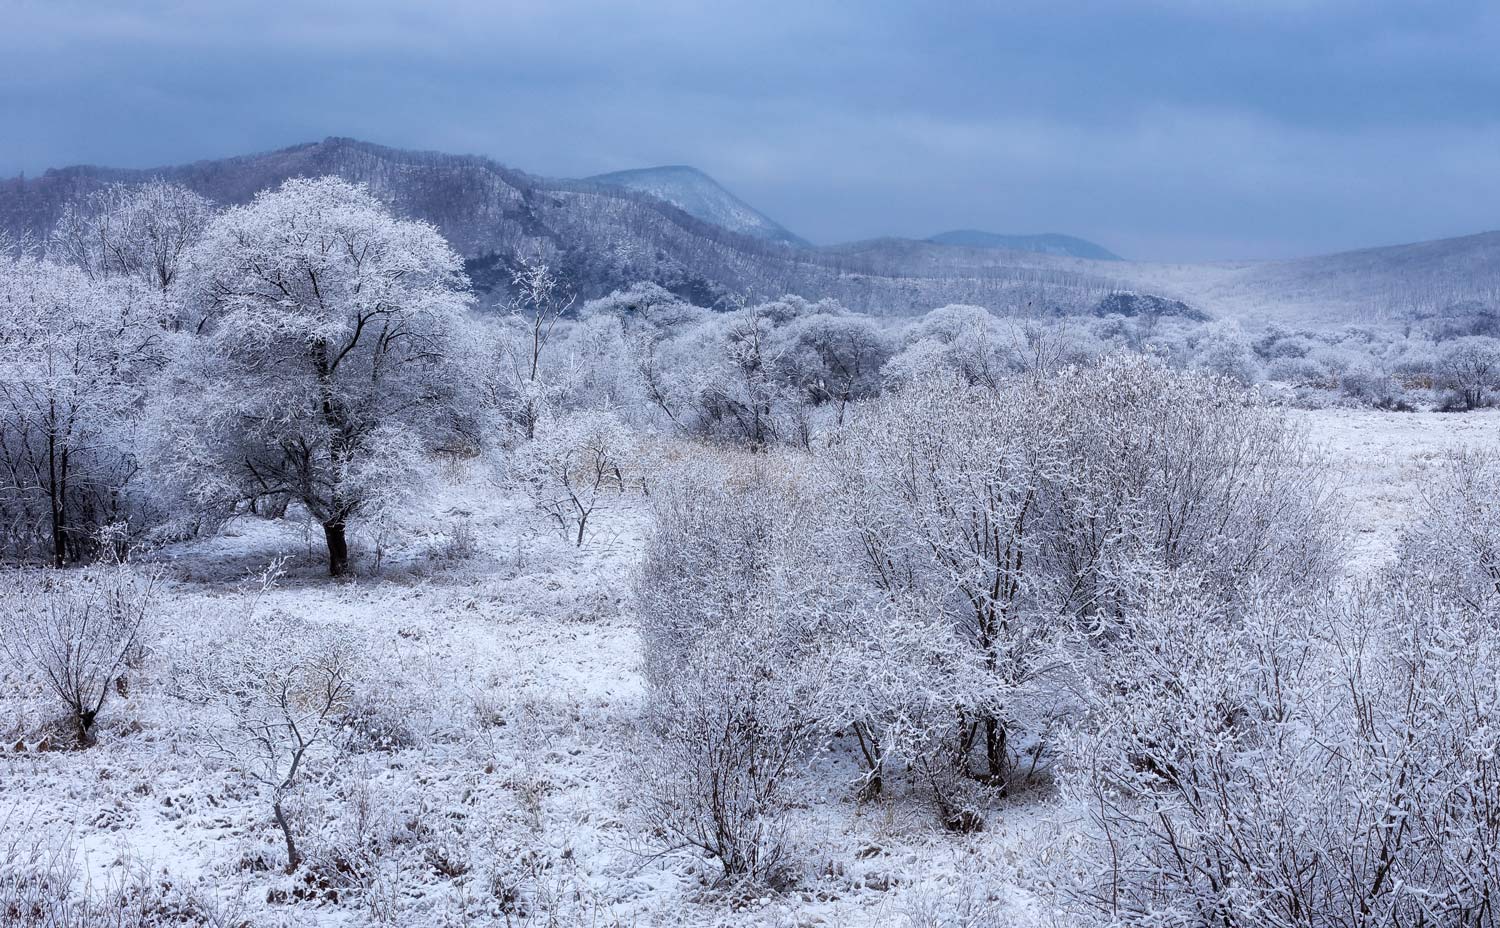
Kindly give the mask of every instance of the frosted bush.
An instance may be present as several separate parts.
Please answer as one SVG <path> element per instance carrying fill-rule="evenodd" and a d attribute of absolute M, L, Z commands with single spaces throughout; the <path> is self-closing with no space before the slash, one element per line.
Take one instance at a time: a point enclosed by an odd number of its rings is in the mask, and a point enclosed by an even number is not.
<path fill-rule="evenodd" d="M 93 745 L 96 721 L 112 691 L 126 688 L 121 676 L 129 659 L 139 651 L 154 598 L 155 579 L 123 565 L 103 565 L 72 572 L 48 570 L 14 570 L 0 576 L 0 651 L 22 671 L 33 676 L 64 706 L 79 747 Z"/>

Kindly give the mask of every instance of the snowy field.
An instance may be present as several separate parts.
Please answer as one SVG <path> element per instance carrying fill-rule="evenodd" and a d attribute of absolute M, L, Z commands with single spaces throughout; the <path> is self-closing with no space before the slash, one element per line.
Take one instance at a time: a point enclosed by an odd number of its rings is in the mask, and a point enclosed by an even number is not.
<path fill-rule="evenodd" d="M 1078 813 L 1054 798 L 1024 794 L 997 806 L 984 832 L 963 838 L 944 832 L 910 796 L 859 803 L 837 775 L 804 784 L 792 837 L 803 878 L 792 892 L 734 897 L 710 890 L 715 868 L 690 854 L 662 855 L 634 803 L 633 743 L 643 699 L 639 646 L 630 609 L 632 577 L 650 517 L 644 498 L 627 495 L 602 514 L 582 549 L 563 542 L 526 505 L 477 467 L 455 470 L 431 511 L 411 514 L 376 575 L 368 555 L 356 580 L 330 582 L 313 539 L 295 521 L 238 520 L 217 537 L 169 549 L 159 556 L 166 577 L 142 675 L 109 705 L 94 750 L 50 750 L 46 703 L 9 694 L 0 701 L 0 865 L 13 869 L 42 860 L 99 893 L 148 894 L 176 924 L 269 925 L 1063 925 L 1043 900 L 1056 863 L 1066 860 Z M 333 629 L 370 655 L 333 753 L 320 760 L 291 804 L 308 864 L 289 877 L 266 798 L 210 749 L 196 705 L 175 696 L 174 677 L 250 614 L 290 616 Z M 1395 528 L 1416 511 L 1418 481 L 1439 458 L 1461 447 L 1500 445 L 1500 413 L 1416 414 L 1331 410 L 1296 414 L 1325 453 L 1348 501 L 1352 572 L 1367 572 L 1391 557 Z M 265 591 L 255 576 L 284 556 L 286 573 Z M 824 764 L 847 765 L 846 745 L 834 744 Z"/>
<path fill-rule="evenodd" d="M 1357 409 L 1323 409 L 1294 413 L 1302 421 L 1310 439 L 1326 453 L 1336 487 L 1347 505 L 1350 569 L 1361 574 L 1391 561 L 1397 529 L 1408 519 L 1420 516 L 1420 485 L 1444 459 L 1465 449 L 1500 449 L 1500 417 L 1492 409 L 1462 414 L 1430 412 L 1398 413 Z"/>

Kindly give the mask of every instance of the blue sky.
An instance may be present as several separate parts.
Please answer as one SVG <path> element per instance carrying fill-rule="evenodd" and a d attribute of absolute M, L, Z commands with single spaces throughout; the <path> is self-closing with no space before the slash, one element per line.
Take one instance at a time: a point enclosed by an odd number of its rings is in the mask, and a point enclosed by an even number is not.
<path fill-rule="evenodd" d="M 0 0 L 0 177 L 78 162 L 143 167 L 258 151 L 340 134 L 397 146 L 482 154 L 530 172 L 567 177 L 666 162 L 698 166 L 789 228 L 819 243 L 970 227 L 1002 232 L 1064 232 L 1087 237 L 1131 258 L 1182 261 L 1289 256 L 1500 229 L 1500 3 L 1459 0 L 1395 3 L 1378 0 L 1162 0 L 1135 2 L 698 2 L 283 0 Z"/>

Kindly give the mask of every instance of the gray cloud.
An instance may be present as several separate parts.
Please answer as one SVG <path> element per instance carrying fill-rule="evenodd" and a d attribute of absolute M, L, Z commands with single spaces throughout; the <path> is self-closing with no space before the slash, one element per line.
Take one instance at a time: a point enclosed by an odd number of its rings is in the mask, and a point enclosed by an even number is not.
<path fill-rule="evenodd" d="M 572 175 L 658 163 L 694 163 L 797 232 L 822 242 L 889 234 L 921 235 L 958 225 L 1016 232 L 1061 231 L 1091 237 L 1129 256 L 1180 260 L 1287 255 L 1464 233 L 1499 226 L 1500 11 L 1480 0 L 1439 0 L 1421 5 L 1380 0 L 1141 0 L 1132 3 L 834 2 L 480 2 L 119 0 L 113 3 L 6 0 L 0 19 L 0 175 L 80 162 L 140 167 L 260 150 L 339 133 L 394 145 L 479 153 L 539 174 Z"/>

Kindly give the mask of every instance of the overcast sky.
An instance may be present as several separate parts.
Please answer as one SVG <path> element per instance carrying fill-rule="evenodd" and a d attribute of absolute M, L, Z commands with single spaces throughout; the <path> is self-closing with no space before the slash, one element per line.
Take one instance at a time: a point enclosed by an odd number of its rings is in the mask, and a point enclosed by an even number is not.
<path fill-rule="evenodd" d="M 884 235 L 924 236 L 948 228 L 1075 233 L 1135 259 L 1180 260 L 1278 257 L 1500 229 L 1500 4 L 1492 0 L 1157 0 L 1153 2 L 825 2 L 818 0 L 577 2 L 536 0 L 303 0 L 0 0 L 0 177 L 74 163 L 145 167 L 259 151 L 340 134 L 391 145 L 486 155 L 533 173 L 567 177 L 671 162 L 696 165 L 794 232 L 821 243 Z"/>

